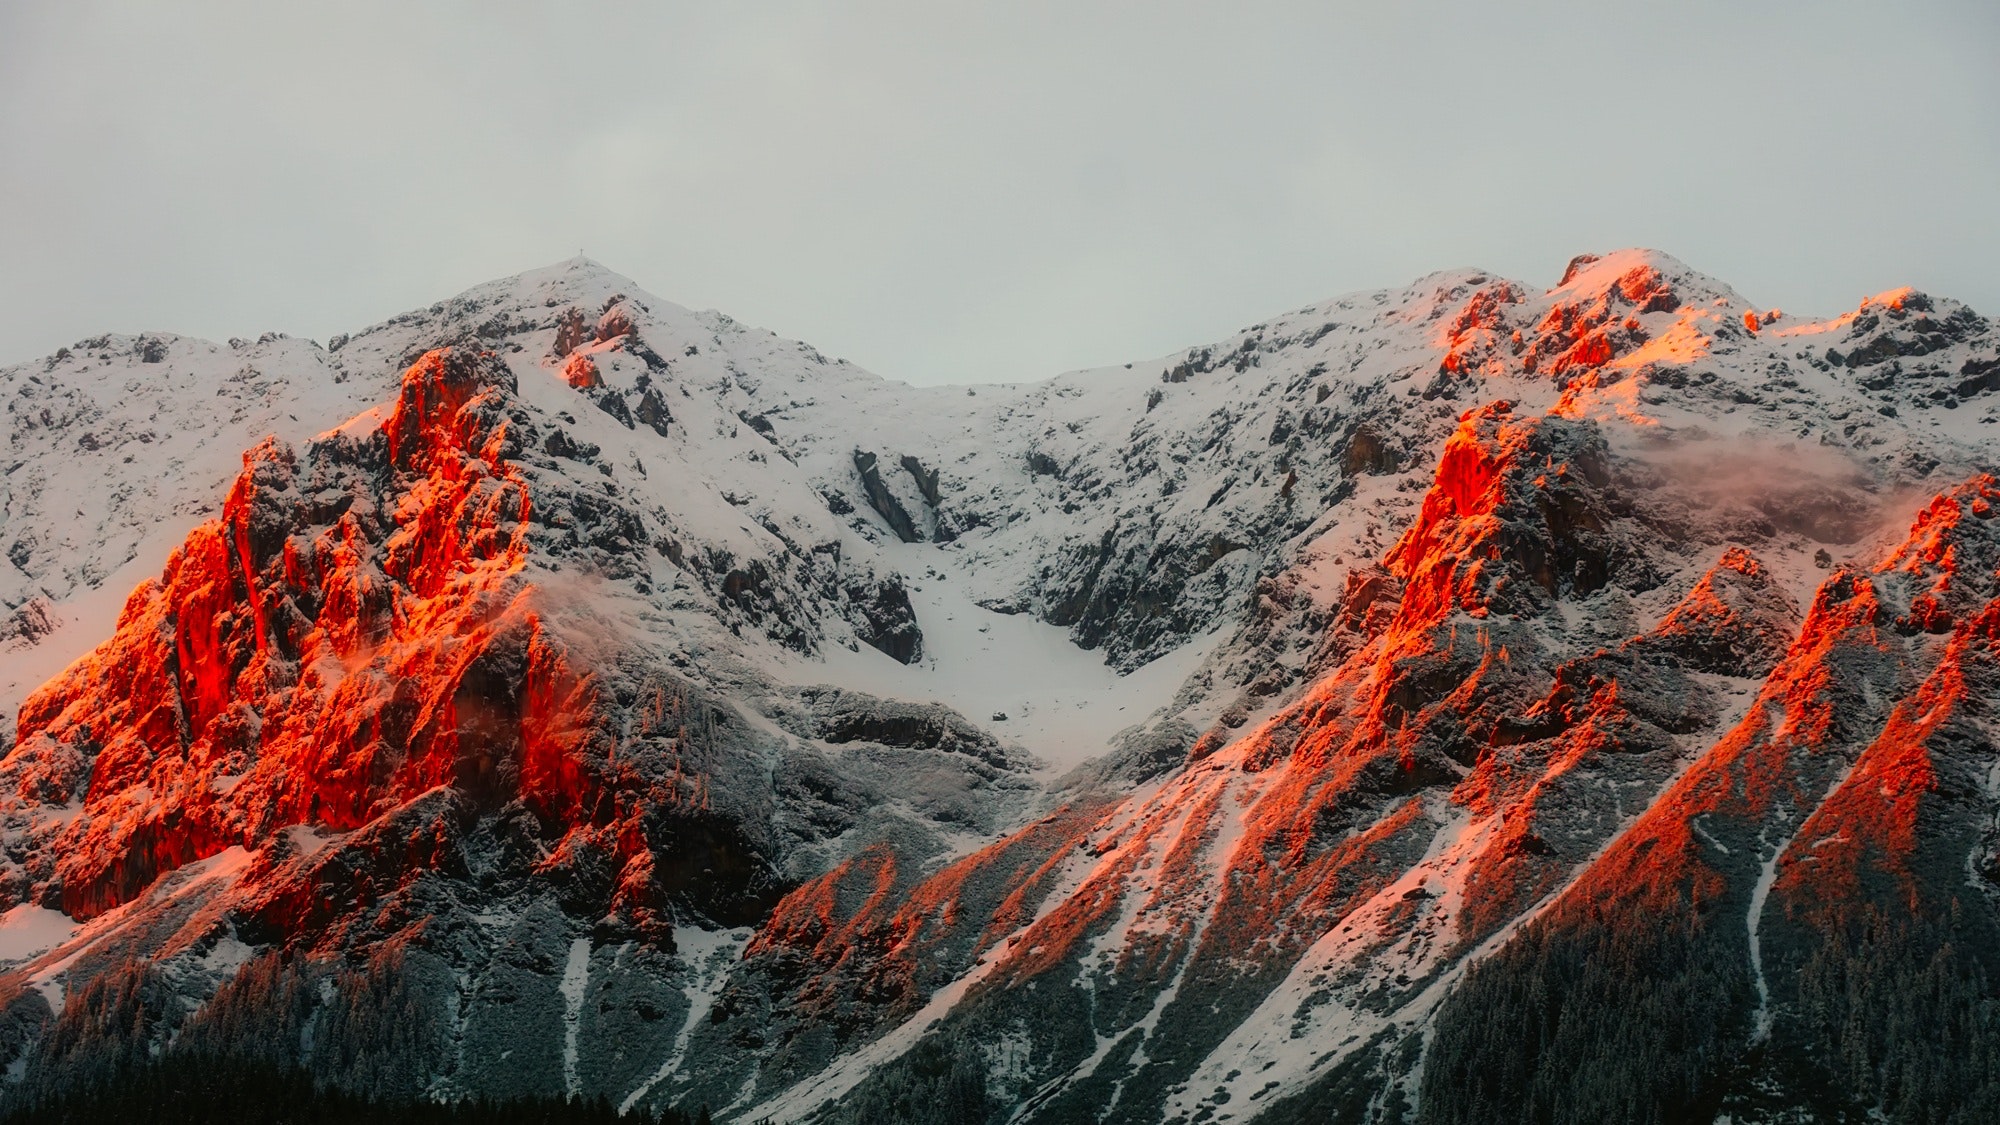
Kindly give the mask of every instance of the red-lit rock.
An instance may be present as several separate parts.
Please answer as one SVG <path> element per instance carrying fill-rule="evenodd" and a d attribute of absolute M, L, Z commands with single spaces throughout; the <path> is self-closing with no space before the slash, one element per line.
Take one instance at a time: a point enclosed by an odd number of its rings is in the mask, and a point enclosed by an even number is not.
<path fill-rule="evenodd" d="M 84 812 L 55 833 L 53 868 L 30 893 L 82 918 L 127 901 L 162 872 L 236 844 L 257 848 L 287 824 L 349 830 L 437 786 L 451 786 L 488 805 L 520 798 L 545 817 L 587 816 L 596 807 L 599 781 L 585 764 L 594 704 L 586 673 L 571 668 L 563 643 L 548 636 L 522 578 L 531 505 L 527 483 L 510 463 L 509 422 L 496 411 L 513 377 L 492 357 L 444 349 L 410 368 L 393 412 L 372 435 L 332 437 L 302 457 L 272 442 L 251 451 L 219 519 L 197 529 L 156 580 L 133 592 L 114 636 L 30 698 L 22 709 L 16 750 L 6 765 L 23 797 L 81 801 Z"/>

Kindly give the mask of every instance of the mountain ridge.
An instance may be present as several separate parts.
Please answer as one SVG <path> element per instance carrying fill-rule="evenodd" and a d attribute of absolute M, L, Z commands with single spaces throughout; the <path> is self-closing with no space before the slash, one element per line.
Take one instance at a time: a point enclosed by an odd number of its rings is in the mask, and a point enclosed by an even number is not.
<path fill-rule="evenodd" d="M 1993 954 L 1988 708 L 1999 559 L 1992 558 L 2000 332 L 1955 302 L 1898 289 L 1828 321 L 1794 322 L 1653 251 L 1578 257 L 1546 293 L 1471 270 L 1319 303 L 1165 358 L 1032 383 L 919 389 L 876 379 L 804 346 L 656 300 L 588 262 L 507 278 L 320 348 L 275 338 L 223 349 L 148 336 L 0 371 L 16 430 L 4 510 L 14 572 L 0 596 L 21 627 L 5 641 L 17 685 L 85 635 L 82 603 L 181 526 L 146 509 L 164 481 L 191 507 L 221 459 L 186 437 L 218 419 L 109 383 L 215 385 L 237 433 L 284 414 L 295 438 L 251 439 L 219 522 L 189 527 L 161 578 L 137 586 L 103 644 L 24 700 L 0 778 L 8 922 L 35 936 L 0 980 L 14 1097 L 64 1087 L 128 1050 L 259 1039 L 274 1061 L 371 1094 L 602 1094 L 623 1105 L 713 1105 L 726 1120 L 926 1120 L 925 1090 L 998 1120 L 1633 1119 L 1665 1106 L 1764 1121 L 1804 1110 L 1819 1058 L 1871 1044 L 1818 1022 L 1830 976 L 1866 953 L 1850 925 L 1888 910 L 1913 950 L 1960 926 L 1953 981 L 1975 980 Z M 1852 1107 L 1971 1106 L 1985 1093 L 1849 1077 Z M 1609 1033 L 1536 1025 L 1518 988 L 1553 963 L 1582 965 L 1558 1009 Z M 1672 1041 L 1603 1007 L 1619 987 L 1696 999 Z M 79 537 L 57 457 L 111 480 L 109 517 Z M 418 1016 L 395 1032 L 362 1016 L 384 996 Z M 1634 910 L 1689 920 L 1647 945 Z"/>

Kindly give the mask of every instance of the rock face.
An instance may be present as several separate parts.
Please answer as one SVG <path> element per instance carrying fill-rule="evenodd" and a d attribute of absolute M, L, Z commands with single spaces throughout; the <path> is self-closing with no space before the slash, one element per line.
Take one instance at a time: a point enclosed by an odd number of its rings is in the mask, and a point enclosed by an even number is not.
<path fill-rule="evenodd" d="M 1761 310 L 1662 254 L 1581 256 L 1548 292 L 1468 271 L 1314 306 L 1163 360 L 1008 387 L 914 389 L 877 380 L 802 346 L 664 304 L 582 261 L 493 284 L 320 349 L 266 340 L 246 404 L 278 398 L 305 420 L 268 439 L 266 406 L 207 423 L 245 451 L 240 466 L 149 454 L 100 387 L 125 367 L 235 395 L 219 349 L 171 339 L 100 340 L 1 375 L 11 417 L 0 650 L 15 668 L 11 751 L 0 762 L 0 896 L 11 959 L 0 973 L 0 1050 L 13 1100 L 91 1080 L 141 1052 L 240 1050 L 375 1094 L 600 1094 L 623 1106 L 707 1104 L 726 1121 L 1281 1121 L 1982 1119 L 1997 1110 L 2000 877 L 1994 700 L 2000 699 L 1999 333 L 1952 301 L 1897 290 L 1826 322 Z M 74 455 L 113 500 L 97 523 L 65 519 L 54 466 Z M 146 522 L 145 478 L 213 495 L 200 520 Z M 137 588 L 92 591 L 173 529 Z M 200 415 L 163 398 L 146 424 L 178 433 Z"/>

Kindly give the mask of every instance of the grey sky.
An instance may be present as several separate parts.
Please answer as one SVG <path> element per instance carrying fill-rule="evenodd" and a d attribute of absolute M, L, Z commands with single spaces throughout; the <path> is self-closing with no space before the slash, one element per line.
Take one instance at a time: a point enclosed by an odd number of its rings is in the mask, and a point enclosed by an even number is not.
<path fill-rule="evenodd" d="M 1201 343 L 1293 306 L 1466 264 L 1549 285 L 1573 253 L 1656 245 L 1767 305 L 1831 314 L 1878 290 L 1909 283 L 2000 315 L 2000 18 L 1993 3 L 1600 3 L 862 4 L 120 3 L 0 2 L 0 363 L 20 361 L 97 332 L 163 329 L 216 338 L 276 329 L 323 339 L 500 276 L 586 252 L 665 299 L 726 312 L 909 382 L 1032 378 Z"/>

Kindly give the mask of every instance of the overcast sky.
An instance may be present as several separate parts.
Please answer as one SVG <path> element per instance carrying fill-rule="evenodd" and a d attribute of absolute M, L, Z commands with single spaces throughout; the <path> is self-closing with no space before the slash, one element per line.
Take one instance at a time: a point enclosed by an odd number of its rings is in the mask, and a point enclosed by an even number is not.
<path fill-rule="evenodd" d="M 0 0 L 0 364 L 24 360 L 101 331 L 170 330 L 217 339 L 275 329 L 325 340 L 473 285 L 585 252 L 666 300 L 718 309 L 908 382 L 1020 379 L 1157 355 L 1336 294 L 1473 265 L 1548 286 L 1573 254 L 1638 244 L 1667 250 L 1760 303 L 1828 315 L 1873 292 L 1907 283 L 2000 313 L 2000 5 L 1965 3 L 1133 3 L 580 4 L 428 3 L 248 4 Z"/>

